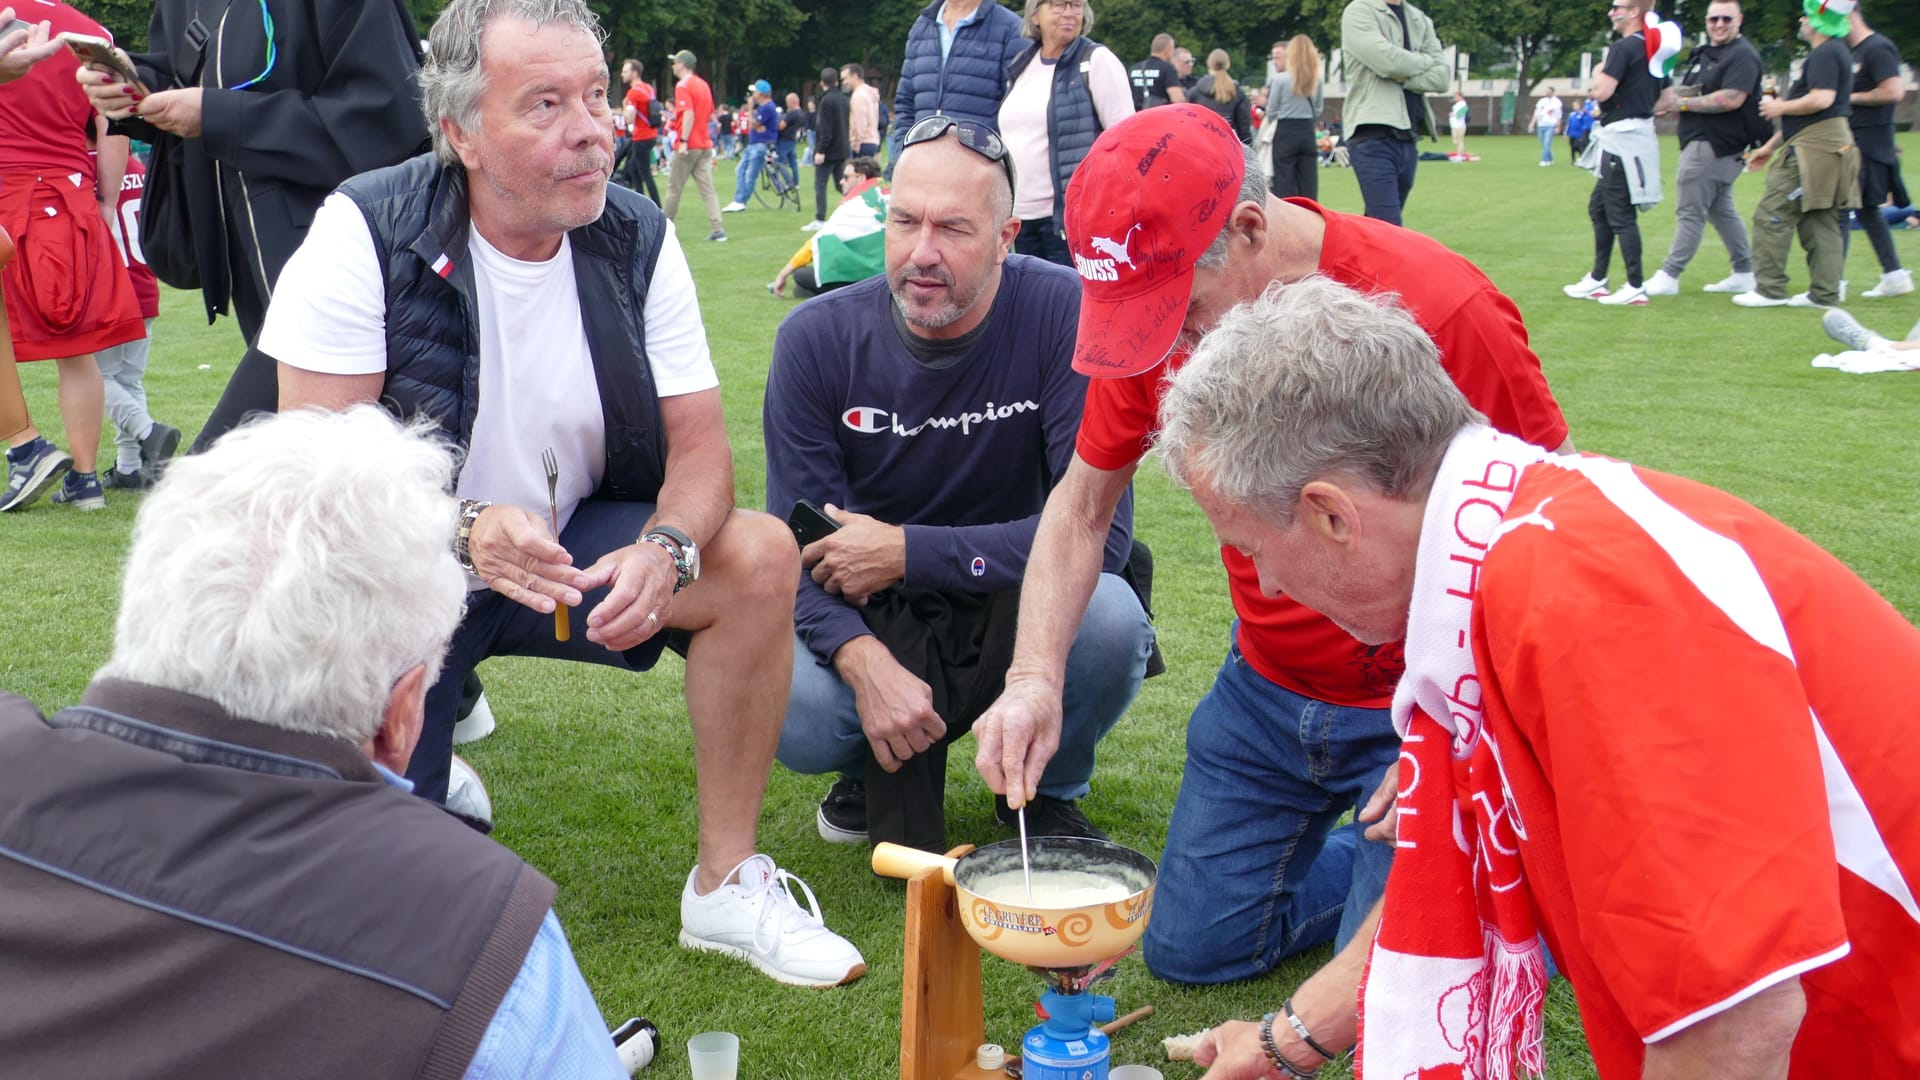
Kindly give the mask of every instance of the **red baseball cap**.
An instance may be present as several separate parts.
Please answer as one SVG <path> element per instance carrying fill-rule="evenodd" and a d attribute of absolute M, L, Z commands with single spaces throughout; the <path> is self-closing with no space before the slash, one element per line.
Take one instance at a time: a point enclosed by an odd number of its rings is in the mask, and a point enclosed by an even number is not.
<path fill-rule="evenodd" d="M 1223 118 L 1196 103 L 1147 108 L 1103 132 L 1073 174 L 1065 199 L 1067 239 L 1083 287 L 1073 367 L 1092 377 L 1128 377 L 1153 368 L 1165 359 L 1177 340 L 1189 303 L 1195 263 L 1222 230 L 1235 204 L 1246 173 L 1243 146 Z"/>

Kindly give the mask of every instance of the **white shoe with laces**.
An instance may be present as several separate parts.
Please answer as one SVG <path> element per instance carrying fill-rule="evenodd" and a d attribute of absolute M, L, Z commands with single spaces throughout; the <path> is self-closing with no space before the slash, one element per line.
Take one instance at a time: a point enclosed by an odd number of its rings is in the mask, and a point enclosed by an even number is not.
<path fill-rule="evenodd" d="M 1786 306 L 1790 301 L 1786 298 L 1773 298 L 1752 290 L 1732 296 L 1732 301 L 1735 305 L 1752 308 Z"/>
<path fill-rule="evenodd" d="M 1644 282 L 1644 291 L 1649 296 L 1673 296 L 1679 294 L 1679 283 L 1678 279 L 1668 274 L 1664 269 L 1659 269 Z"/>
<path fill-rule="evenodd" d="M 1606 279 L 1597 279 L 1589 273 L 1576 283 L 1563 287 L 1563 293 L 1571 298 L 1585 300 L 1598 300 L 1608 294 Z"/>
<path fill-rule="evenodd" d="M 1792 295 L 1787 302 L 1788 307 L 1826 309 L 1831 306 L 1814 301 L 1809 292 L 1801 292 Z"/>
<path fill-rule="evenodd" d="M 1832 307 L 1823 314 L 1822 325 L 1828 336 L 1854 350 L 1869 351 L 1888 347 L 1886 340 L 1865 327 L 1846 311 Z"/>
<path fill-rule="evenodd" d="M 1643 286 L 1634 286 L 1629 284 L 1599 299 L 1598 303 L 1603 305 L 1618 306 L 1630 305 L 1643 306 L 1648 305 L 1648 290 Z"/>
<path fill-rule="evenodd" d="M 1903 268 L 1884 274 L 1877 285 L 1864 291 L 1862 295 L 1867 298 L 1883 298 L 1904 295 L 1914 292 L 1915 287 L 1910 270 Z"/>
<path fill-rule="evenodd" d="M 1756 286 L 1755 276 L 1750 272 L 1744 273 L 1734 272 L 1725 279 L 1703 286 L 1702 292 L 1714 293 L 1739 294 L 1755 291 Z"/>
<path fill-rule="evenodd" d="M 867 973 L 863 957 L 854 945 L 825 927 L 816 898 L 804 881 L 780 868 L 766 854 L 755 854 L 734 868 L 722 885 L 702 896 L 693 889 L 698 866 L 689 875 L 681 897 L 682 928 L 679 940 L 684 947 L 742 958 L 776 981 L 796 986 L 829 987 L 852 982 Z M 806 900 L 804 908 L 793 888 L 797 885 Z"/>

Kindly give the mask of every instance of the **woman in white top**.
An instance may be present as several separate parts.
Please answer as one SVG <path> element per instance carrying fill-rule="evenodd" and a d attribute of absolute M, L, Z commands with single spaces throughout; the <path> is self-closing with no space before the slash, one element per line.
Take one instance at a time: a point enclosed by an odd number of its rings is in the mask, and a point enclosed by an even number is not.
<path fill-rule="evenodd" d="M 1094 12 L 1085 0 L 1026 0 L 1022 33 L 1035 42 L 1008 64 L 1010 85 L 997 114 L 1000 132 L 1010 154 L 1015 184 L 1013 211 L 1022 224 L 1014 250 L 1072 266 L 1064 234 L 1064 194 L 1073 172 L 1102 130 L 1133 114 L 1133 98 L 1125 66 L 1110 50 L 1084 36 L 1094 23 Z"/>
<path fill-rule="evenodd" d="M 1320 80 L 1321 56 L 1310 37 L 1301 33 L 1284 43 L 1275 42 L 1270 56 L 1277 73 L 1269 84 L 1265 118 L 1274 124 L 1270 174 L 1272 192 L 1278 198 L 1297 197 L 1317 199 L 1318 177 L 1318 148 L 1315 128 L 1324 104 L 1324 88 Z"/>

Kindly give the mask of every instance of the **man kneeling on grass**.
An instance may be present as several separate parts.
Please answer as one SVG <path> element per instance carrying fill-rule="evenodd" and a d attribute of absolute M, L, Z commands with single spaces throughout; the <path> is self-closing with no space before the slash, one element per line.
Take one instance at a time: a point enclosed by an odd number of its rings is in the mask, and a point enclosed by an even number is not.
<path fill-rule="evenodd" d="M 769 509 L 784 515 L 803 499 L 829 508 L 840 528 L 807 544 L 796 610 L 793 687 L 779 749 L 779 761 L 798 772 L 841 774 L 817 814 L 821 836 L 843 842 L 884 839 L 944 850 L 945 749 L 997 695 L 1011 656 L 1021 582 L 1045 498 L 1071 461 L 1087 380 L 1071 368 L 1080 289 L 1072 271 L 1010 250 L 1020 222 L 1012 214 L 1012 168 L 998 135 L 981 123 L 935 116 L 912 126 L 900 155 L 886 221 L 884 274 L 807 302 L 786 319 L 777 334 L 764 407 Z M 1119 573 L 1131 556 L 1131 495 L 1104 532 L 1103 568 L 1065 665 L 1065 725 L 1025 822 L 1028 834 L 1103 837 L 1076 804 L 1090 789 L 1096 745 L 1127 708 L 1141 684 L 1153 638 L 1140 601 Z M 996 808 L 1003 823 L 1015 822 L 1004 798 Z"/>
<path fill-rule="evenodd" d="M 1369 641 L 1406 640 L 1406 666 L 1391 713 L 1404 742 L 1398 768 L 1398 847 L 1382 907 L 1354 949 L 1372 948 L 1361 1006 L 1367 1076 L 1540 1072 L 1545 945 L 1571 982 L 1601 1077 L 1914 1076 L 1920 1069 L 1920 904 L 1920 795 L 1902 750 L 1920 718 L 1899 673 L 1920 670 L 1920 632 L 1829 553 L 1739 499 L 1695 483 L 1603 458 L 1560 456 L 1489 428 L 1440 368 L 1432 343 L 1406 313 L 1319 278 L 1277 288 L 1226 316 L 1172 381 L 1161 411 L 1167 469 L 1192 492 L 1222 542 L 1253 559 L 1265 590 L 1294 596 Z M 1283 1004 L 1278 1055 L 1273 1018 L 1220 1027 L 1199 1052 L 1213 1079 L 1307 1074 L 1352 1039 L 1325 1027 L 1295 1044 L 1297 1012 Z M 1323 969 L 1355 1001 L 1361 963 Z"/>
<path fill-rule="evenodd" d="M 234 430 L 205 453 L 177 461 L 142 507 L 131 538 L 113 653 L 76 706 L 45 720 L 27 700 L 0 694 L 0 1053 L 7 1076 L 118 1076 L 215 1076 L 610 1078 L 626 1075 L 552 909 L 556 886 L 509 852 L 430 803 L 408 795 L 402 773 L 421 731 L 424 701 L 461 614 L 465 578 L 453 559 L 452 458 L 444 445 L 405 432 L 377 408 L 285 414 Z"/>

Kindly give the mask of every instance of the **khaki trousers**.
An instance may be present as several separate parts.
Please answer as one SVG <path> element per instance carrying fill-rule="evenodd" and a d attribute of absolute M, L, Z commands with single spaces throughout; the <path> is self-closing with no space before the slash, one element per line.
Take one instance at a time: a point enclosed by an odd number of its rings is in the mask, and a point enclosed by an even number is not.
<path fill-rule="evenodd" d="M 675 219 L 684 187 L 690 175 L 703 200 L 710 231 L 723 232 L 723 221 L 713 181 L 713 150 L 709 149 L 684 150 L 674 155 L 670 166 L 669 185 L 663 209 L 669 220 Z"/>
<path fill-rule="evenodd" d="M 1842 208 L 1802 209 L 1803 179 L 1796 149 L 1790 145 L 1777 151 L 1767 176 L 1766 187 L 1754 215 L 1752 232 L 1753 264 L 1758 294 L 1776 299 L 1788 298 L 1790 288 L 1786 260 L 1796 231 L 1805 254 L 1810 277 L 1810 300 L 1828 306 L 1839 304 L 1838 288 L 1844 262 Z"/>

